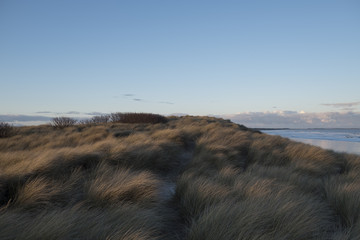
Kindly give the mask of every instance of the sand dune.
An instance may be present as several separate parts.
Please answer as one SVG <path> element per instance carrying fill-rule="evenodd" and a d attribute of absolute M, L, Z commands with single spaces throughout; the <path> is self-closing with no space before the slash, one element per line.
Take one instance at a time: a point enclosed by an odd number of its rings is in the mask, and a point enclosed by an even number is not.
<path fill-rule="evenodd" d="M 360 156 L 337 153 L 277 136 L 271 136 L 222 119 L 206 117 L 186 117 L 171 117 L 159 123 L 99 123 L 89 122 L 62 128 L 55 128 L 49 125 L 17 128 L 11 136 L 0 139 L 0 239 L 207 239 L 265 239 L 360 239 Z"/>

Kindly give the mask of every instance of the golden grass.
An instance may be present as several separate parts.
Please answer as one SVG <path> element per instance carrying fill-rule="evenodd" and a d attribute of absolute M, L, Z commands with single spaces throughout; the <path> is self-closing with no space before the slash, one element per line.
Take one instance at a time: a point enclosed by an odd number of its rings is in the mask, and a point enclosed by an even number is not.
<path fill-rule="evenodd" d="M 101 166 L 96 173 L 94 179 L 90 180 L 87 187 L 87 193 L 89 200 L 93 202 L 97 205 L 108 205 L 128 203 L 136 203 L 143 206 L 151 204 L 161 203 L 161 180 L 155 175 L 147 171 L 132 171 L 128 169 L 114 169 L 109 166 Z"/>
<path fill-rule="evenodd" d="M 207 117 L 169 117 L 167 122 L 154 124 L 138 123 L 125 124 L 113 122 L 75 125 L 61 129 L 55 129 L 49 125 L 16 128 L 10 137 L 0 139 L 0 239 L 227 239 L 255 239 L 259 240 L 278 239 L 360 239 L 360 155 L 342 154 L 251 130 L 226 120 Z"/>

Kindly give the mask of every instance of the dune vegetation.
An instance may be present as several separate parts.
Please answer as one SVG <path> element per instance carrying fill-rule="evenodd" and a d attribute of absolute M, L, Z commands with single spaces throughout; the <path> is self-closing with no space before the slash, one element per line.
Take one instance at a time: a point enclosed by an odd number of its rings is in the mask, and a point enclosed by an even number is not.
<path fill-rule="evenodd" d="M 360 240 L 360 156 L 337 153 L 276 136 L 271 136 L 222 119 L 206 117 L 165 117 L 149 114 L 101 116 L 78 123 L 72 122 L 66 126 L 48 125 L 13 128 L 11 132 L 0 138 L 0 240 L 19 239 L 134 239 L 199 240 L 203 239 L 292 240 L 311 239 Z"/>

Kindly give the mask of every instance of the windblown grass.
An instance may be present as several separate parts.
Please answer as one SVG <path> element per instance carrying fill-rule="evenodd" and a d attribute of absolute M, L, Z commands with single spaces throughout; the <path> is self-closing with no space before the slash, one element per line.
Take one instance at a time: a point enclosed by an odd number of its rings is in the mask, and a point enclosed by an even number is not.
<path fill-rule="evenodd" d="M 119 113 L 87 123 L 58 128 L 47 125 L 35 127 L 20 127 L 6 138 L 0 138 L 0 239 L 208 239 L 339 239 L 360 239 L 360 156 L 335 152 L 254 131 L 226 120 L 207 117 L 170 117 L 163 121 L 155 115 L 128 115 L 132 117 L 127 123 L 114 121 L 115 117 L 125 117 Z M 139 121 L 138 116 L 148 122 Z"/>
<path fill-rule="evenodd" d="M 114 169 L 109 166 L 101 166 L 96 172 L 94 179 L 90 180 L 87 187 L 87 194 L 90 201 L 97 205 L 104 205 L 104 206 L 128 203 L 136 203 L 143 206 L 154 204 L 161 203 L 161 188 L 162 182 L 157 176 L 147 171 L 132 171 L 128 169 Z"/>

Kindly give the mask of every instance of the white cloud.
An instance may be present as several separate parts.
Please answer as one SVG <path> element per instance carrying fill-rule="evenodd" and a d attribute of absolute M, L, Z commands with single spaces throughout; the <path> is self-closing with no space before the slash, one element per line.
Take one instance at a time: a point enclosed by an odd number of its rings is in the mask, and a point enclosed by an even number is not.
<path fill-rule="evenodd" d="M 51 118 L 46 116 L 38 116 L 20 115 L 0 115 L 0 121 L 9 123 L 15 126 L 19 126 L 26 125 L 28 126 L 33 125 L 37 125 L 44 124 L 50 122 Z"/>
<path fill-rule="evenodd" d="M 360 128 L 360 112 L 348 112 L 344 113 L 336 112 L 309 113 L 305 113 L 304 111 L 297 112 L 293 111 L 276 111 L 274 112 L 253 112 L 241 113 L 229 115 L 222 115 L 218 117 L 226 118 L 232 120 L 232 121 L 249 127 L 258 128 Z"/>
<path fill-rule="evenodd" d="M 327 106 L 337 108 L 349 109 L 353 110 L 354 109 L 353 107 L 360 105 L 360 101 L 356 102 L 352 102 L 344 103 L 334 103 L 326 104 L 322 104 L 320 105 Z"/>

